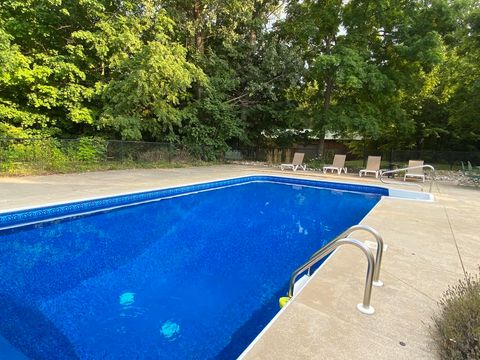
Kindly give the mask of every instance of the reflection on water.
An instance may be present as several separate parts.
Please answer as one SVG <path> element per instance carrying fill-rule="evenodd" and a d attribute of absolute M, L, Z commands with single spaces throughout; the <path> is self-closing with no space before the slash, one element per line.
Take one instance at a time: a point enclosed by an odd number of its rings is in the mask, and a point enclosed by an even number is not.
<path fill-rule="evenodd" d="M 135 293 L 131 292 L 125 292 L 119 296 L 119 302 L 121 306 L 126 306 L 133 305 L 133 304 L 135 301 Z"/>
<path fill-rule="evenodd" d="M 160 332 L 167 340 L 172 341 L 176 340 L 180 332 L 180 326 L 176 323 L 169 320 L 162 325 Z"/>
<path fill-rule="evenodd" d="M 120 317 L 131 318 L 136 318 L 141 316 L 145 314 L 147 310 L 146 308 L 134 305 L 136 293 L 132 292 L 124 292 L 119 297 L 119 303 L 121 307 Z"/>

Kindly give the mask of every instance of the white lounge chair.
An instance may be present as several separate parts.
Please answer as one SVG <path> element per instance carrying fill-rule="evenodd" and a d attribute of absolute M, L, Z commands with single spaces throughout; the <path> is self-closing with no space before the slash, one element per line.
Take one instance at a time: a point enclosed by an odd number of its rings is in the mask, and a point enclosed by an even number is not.
<path fill-rule="evenodd" d="M 422 179 L 422 182 L 425 182 L 425 178 L 424 169 L 422 168 L 417 168 L 415 169 L 411 169 L 407 170 L 404 176 L 404 181 L 406 181 L 407 177 L 416 178 L 418 178 Z M 425 165 L 423 160 L 409 160 L 408 167 L 412 167 L 421 166 Z"/>
<path fill-rule="evenodd" d="M 363 173 L 363 175 L 370 174 L 374 174 L 377 179 L 380 174 L 381 174 L 380 166 L 381 162 L 381 156 L 369 156 L 367 160 L 367 164 L 366 169 L 364 169 L 360 170 L 359 175 L 361 177 Z"/>
<path fill-rule="evenodd" d="M 467 165 L 468 171 L 473 171 L 473 167 L 470 161 L 467 161 Z"/>
<path fill-rule="evenodd" d="M 337 171 L 339 175 L 343 170 L 346 175 L 347 171 L 347 167 L 346 169 L 345 164 L 346 155 L 335 154 L 334 158 L 333 163 L 332 165 L 328 165 L 323 167 L 323 173 L 327 173 L 327 170 L 331 170 L 332 172 Z"/>
<path fill-rule="evenodd" d="M 306 169 L 306 165 L 303 164 L 304 154 L 305 153 L 295 153 L 291 164 L 281 164 L 281 170 L 285 170 L 285 168 L 290 168 L 294 171 L 296 171 L 299 167 L 305 171 Z"/>

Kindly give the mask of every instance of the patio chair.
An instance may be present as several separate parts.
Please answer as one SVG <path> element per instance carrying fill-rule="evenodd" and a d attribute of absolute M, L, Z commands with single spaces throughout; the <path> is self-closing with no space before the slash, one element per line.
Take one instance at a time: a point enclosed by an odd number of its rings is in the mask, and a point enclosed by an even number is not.
<path fill-rule="evenodd" d="M 334 158 L 333 163 L 332 165 L 328 165 L 323 167 L 323 173 L 324 173 L 328 172 L 326 171 L 331 169 L 332 173 L 336 170 L 340 175 L 343 170 L 346 175 L 347 171 L 347 167 L 346 169 L 345 164 L 346 155 L 335 154 Z"/>
<path fill-rule="evenodd" d="M 462 171 L 464 174 L 471 173 L 476 173 L 480 172 L 480 166 L 472 166 L 471 162 L 469 161 L 466 162 L 466 166 L 465 164 L 462 160 L 461 162 Z"/>
<path fill-rule="evenodd" d="M 381 162 L 381 156 L 369 156 L 367 160 L 367 164 L 366 169 L 364 169 L 360 170 L 359 175 L 361 178 L 362 174 L 364 175 L 371 173 L 369 174 L 374 174 L 377 179 L 380 174 L 381 174 L 380 166 Z"/>
<path fill-rule="evenodd" d="M 468 171 L 471 172 L 477 170 L 478 170 L 478 166 L 477 169 L 474 169 L 470 161 L 467 161 L 467 163 Z"/>
<path fill-rule="evenodd" d="M 407 170 L 404 176 L 404 180 L 405 182 L 408 177 L 413 178 L 421 178 L 423 183 L 424 181 L 425 183 L 425 178 L 424 169 L 422 168 L 417 168 L 415 169 L 411 169 Z M 409 160 L 408 167 L 413 167 L 420 166 L 424 165 L 424 161 L 422 160 Z"/>
<path fill-rule="evenodd" d="M 470 161 L 467 162 L 467 166 L 466 167 L 463 161 L 461 161 L 462 171 L 463 175 L 464 175 L 473 182 L 473 184 L 477 186 L 480 185 L 480 174 L 477 169 L 477 171 L 475 171 Z M 476 168 L 479 169 L 479 167 Z"/>
<path fill-rule="evenodd" d="M 281 170 L 285 170 L 285 168 L 290 168 L 294 171 L 296 171 L 299 167 L 305 171 L 306 169 L 306 165 L 303 164 L 304 154 L 305 153 L 295 153 L 291 164 L 281 164 Z"/>

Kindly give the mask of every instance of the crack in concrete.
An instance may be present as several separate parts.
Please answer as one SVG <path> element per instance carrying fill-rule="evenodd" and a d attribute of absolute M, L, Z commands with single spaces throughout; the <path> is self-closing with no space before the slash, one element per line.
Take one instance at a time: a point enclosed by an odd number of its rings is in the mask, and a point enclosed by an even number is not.
<path fill-rule="evenodd" d="M 410 288 L 424 296 L 433 302 L 437 302 L 438 301 L 434 299 L 427 294 L 422 291 L 418 289 L 414 286 L 405 281 L 400 278 L 396 276 L 393 273 L 386 271 L 383 272 L 386 273 L 390 276 L 394 278 L 400 282 L 404 284 Z"/>
<path fill-rule="evenodd" d="M 466 272 L 463 261 L 458 245 L 452 225 L 447 209 L 447 208 L 444 204 L 443 206 L 447 219 L 451 233 L 457 252 L 460 262 L 464 275 L 465 276 L 466 276 Z"/>

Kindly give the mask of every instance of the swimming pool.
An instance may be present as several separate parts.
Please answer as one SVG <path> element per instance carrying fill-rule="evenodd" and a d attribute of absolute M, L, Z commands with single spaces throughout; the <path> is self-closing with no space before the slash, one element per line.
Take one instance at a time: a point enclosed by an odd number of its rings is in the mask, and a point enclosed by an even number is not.
<path fill-rule="evenodd" d="M 388 190 L 382 188 L 265 176 L 248 177 L 51 206 L 0 214 L 0 335 L 26 356 L 38 359 L 68 358 L 93 359 L 232 359 L 239 355 L 278 311 L 277 299 L 286 292 L 290 273 L 316 250 L 348 227 L 359 222 Z"/>

